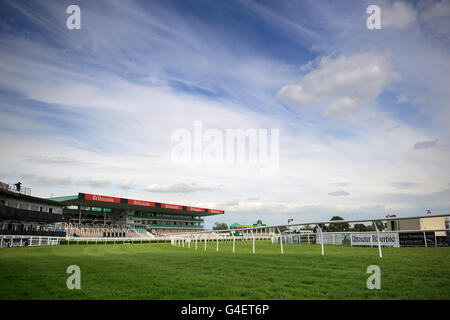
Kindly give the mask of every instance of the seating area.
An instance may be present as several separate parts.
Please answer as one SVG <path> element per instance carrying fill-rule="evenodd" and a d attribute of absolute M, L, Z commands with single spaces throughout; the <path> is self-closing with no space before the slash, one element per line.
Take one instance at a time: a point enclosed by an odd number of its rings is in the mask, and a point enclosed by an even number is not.
<path fill-rule="evenodd" d="M 148 232 L 144 229 L 134 229 L 127 226 L 109 225 L 98 224 L 68 223 L 64 223 L 63 227 L 68 237 L 87 237 L 98 238 L 102 237 L 109 238 L 156 238 L 156 236 Z"/>

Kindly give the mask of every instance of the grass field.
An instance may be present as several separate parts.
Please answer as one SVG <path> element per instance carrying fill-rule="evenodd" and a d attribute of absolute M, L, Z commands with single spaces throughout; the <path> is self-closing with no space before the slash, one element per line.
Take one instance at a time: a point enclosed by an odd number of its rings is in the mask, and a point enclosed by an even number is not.
<path fill-rule="evenodd" d="M 240 242 L 236 243 L 236 253 L 232 253 L 232 243 L 221 243 L 217 253 L 215 243 L 208 243 L 207 253 L 203 249 L 203 242 L 196 250 L 192 248 L 173 247 L 169 244 L 151 244 L 63 245 L 57 246 L 5 248 L 0 249 L 0 299 L 277 299 L 450 299 L 450 248 L 383 248 L 383 259 L 378 258 L 378 249 L 335 246 L 325 246 L 325 256 L 321 256 L 320 245 L 285 245 L 285 254 L 281 256 L 279 245 L 273 245 L 267 241 L 256 241 L 256 254 L 252 254 L 252 242 Z M 369 276 L 366 272 L 368 265 L 378 265 L 381 269 L 381 290 L 368 290 L 365 282 Z M 81 270 L 81 290 L 68 290 L 65 284 L 69 275 L 65 271 L 69 265 L 78 265 Z"/>

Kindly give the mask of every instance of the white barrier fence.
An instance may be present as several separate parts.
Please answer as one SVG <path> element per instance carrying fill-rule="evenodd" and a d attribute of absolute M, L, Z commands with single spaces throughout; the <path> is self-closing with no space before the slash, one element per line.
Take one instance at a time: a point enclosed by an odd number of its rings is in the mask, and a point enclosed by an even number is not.
<path fill-rule="evenodd" d="M 219 241 L 233 241 L 233 254 L 235 251 L 235 244 L 236 240 L 245 241 L 251 239 L 253 243 L 253 255 L 255 252 L 255 240 L 270 239 L 272 244 L 276 243 L 280 244 L 281 254 L 284 254 L 283 244 L 303 243 L 314 244 L 320 244 L 322 255 L 325 255 L 324 244 L 378 247 L 379 255 L 382 259 L 382 252 L 381 247 L 386 246 L 394 247 L 407 246 L 449 246 L 448 229 L 421 230 L 383 231 L 380 232 L 374 222 L 376 231 L 358 232 L 326 232 L 321 229 L 319 224 L 317 224 L 318 232 L 314 233 L 306 231 L 295 233 L 281 234 L 279 227 L 266 227 L 270 232 L 253 232 L 257 230 L 260 231 L 264 227 L 246 228 L 244 233 L 240 232 L 239 236 L 235 235 L 234 230 L 222 230 L 210 231 L 172 235 L 170 238 L 171 245 L 181 247 L 191 247 L 191 243 L 195 244 L 196 251 L 199 243 L 204 242 L 204 251 L 207 251 L 207 245 L 208 241 L 216 243 L 216 251 L 219 251 Z M 278 233 L 272 232 L 276 228 Z"/>
<path fill-rule="evenodd" d="M 6 235 L 0 235 L 0 248 L 5 247 L 33 246 L 39 246 L 56 245 L 60 244 L 61 239 L 62 240 L 66 238 L 62 237 L 54 237 L 34 236 Z"/>
<path fill-rule="evenodd" d="M 105 244 L 128 243 L 132 244 L 147 243 L 161 243 L 171 241 L 167 238 L 156 238 L 152 237 L 144 238 L 145 237 L 138 238 L 134 237 L 114 238 L 107 238 L 103 237 L 99 238 L 87 237 L 53 237 L 37 236 L 23 235 L 25 236 L 17 235 L 0 235 L 0 248 L 7 247 L 37 246 L 57 245 L 64 244 L 72 245 L 85 244 Z"/>
<path fill-rule="evenodd" d="M 446 234 L 450 229 L 438 229 L 434 230 L 410 230 L 379 232 L 380 243 L 378 243 L 378 234 L 372 231 L 364 232 L 328 232 L 308 234 L 298 234 L 294 233 L 281 235 L 285 244 L 313 243 L 322 243 L 321 237 L 323 237 L 323 244 L 328 245 L 371 246 L 397 247 L 412 246 L 448 246 L 448 242 Z M 278 237 L 277 244 L 280 241 Z"/>
<path fill-rule="evenodd" d="M 101 244 L 114 243 L 112 244 L 121 243 L 128 243 L 132 244 L 147 243 L 151 242 L 152 243 L 158 243 L 169 242 L 168 238 L 142 237 L 138 238 L 134 237 L 116 237 L 112 238 L 104 237 L 100 237 L 96 238 L 92 237 L 66 237 L 64 239 L 66 244 L 70 245 L 75 244 Z"/>

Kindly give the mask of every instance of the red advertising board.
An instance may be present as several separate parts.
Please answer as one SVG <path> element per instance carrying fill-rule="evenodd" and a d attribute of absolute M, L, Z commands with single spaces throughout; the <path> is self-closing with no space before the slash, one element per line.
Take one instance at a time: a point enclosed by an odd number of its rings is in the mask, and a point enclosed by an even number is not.
<path fill-rule="evenodd" d="M 116 203 L 120 203 L 120 198 L 107 196 L 98 195 L 90 194 L 85 194 L 85 200 L 99 201 L 103 202 Z"/>
<path fill-rule="evenodd" d="M 188 212 L 189 211 L 196 212 L 205 212 L 205 209 L 196 207 L 187 207 Z"/>
<path fill-rule="evenodd" d="M 178 210 L 183 210 L 183 206 L 179 205 L 175 205 L 171 204 L 161 203 L 161 208 L 171 209 Z"/>
<path fill-rule="evenodd" d="M 128 204 L 131 205 L 143 206 L 150 207 L 155 207 L 155 202 L 144 201 L 138 200 L 128 199 Z"/>
<path fill-rule="evenodd" d="M 210 213 L 217 214 L 223 214 L 223 211 L 221 210 L 212 209 L 208 209 L 209 214 Z"/>

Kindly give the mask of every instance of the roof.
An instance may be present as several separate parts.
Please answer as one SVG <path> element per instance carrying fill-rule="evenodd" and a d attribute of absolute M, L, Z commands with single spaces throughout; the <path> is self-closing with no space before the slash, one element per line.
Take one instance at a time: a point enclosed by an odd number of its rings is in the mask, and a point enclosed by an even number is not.
<path fill-rule="evenodd" d="M 249 228 L 254 227 L 254 223 L 240 223 L 236 222 L 229 226 L 230 229 L 237 228 Z"/>
<path fill-rule="evenodd" d="M 132 209 L 144 211 L 160 212 L 176 214 L 181 214 L 201 216 L 224 214 L 224 210 L 211 209 L 196 207 L 172 204 L 155 202 L 143 200 L 139 200 L 92 194 L 84 193 L 80 193 L 77 195 L 68 196 L 49 198 L 64 205 L 71 205 L 88 206 L 119 209 L 126 210 Z"/>
<path fill-rule="evenodd" d="M 3 196 L 7 198 L 10 198 L 22 200 L 35 203 L 51 205 L 58 206 L 63 206 L 62 204 L 56 201 L 48 199 L 36 197 L 19 193 L 11 191 L 5 189 L 0 187 L 0 196 Z"/>
<path fill-rule="evenodd" d="M 261 220 L 258 220 L 257 223 L 242 223 L 236 222 L 229 226 L 230 229 L 237 228 L 253 228 L 255 226 L 268 226 L 265 224 L 263 224 Z"/>

